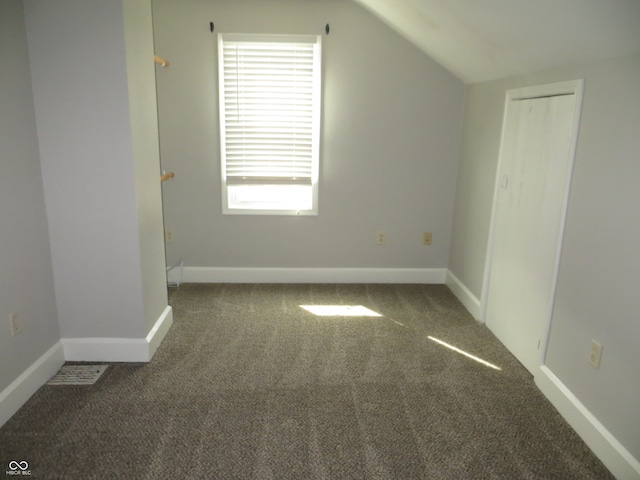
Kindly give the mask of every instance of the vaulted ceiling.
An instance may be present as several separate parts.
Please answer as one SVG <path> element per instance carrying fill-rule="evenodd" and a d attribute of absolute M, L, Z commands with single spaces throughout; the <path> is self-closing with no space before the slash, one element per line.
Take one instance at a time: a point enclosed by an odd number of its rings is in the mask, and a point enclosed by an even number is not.
<path fill-rule="evenodd" d="M 466 83 L 475 83 L 515 75 L 531 73 L 555 67 L 628 55 L 640 52 L 640 0 L 355 0 Z"/>

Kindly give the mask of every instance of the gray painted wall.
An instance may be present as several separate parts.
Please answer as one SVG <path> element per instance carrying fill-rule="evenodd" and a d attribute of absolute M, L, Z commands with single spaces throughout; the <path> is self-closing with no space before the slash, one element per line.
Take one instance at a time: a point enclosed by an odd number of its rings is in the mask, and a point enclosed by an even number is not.
<path fill-rule="evenodd" d="M 26 32 L 22 2 L 11 0 L 0 0 L 0 172 L 0 246 L 0 366 L 0 391 L 4 390 L 8 385 L 59 340 L 51 257 L 50 251 L 33 101 Z M 9 321 L 11 312 L 18 312 L 23 331 L 13 338 L 10 334 Z"/>
<path fill-rule="evenodd" d="M 637 369 L 640 364 L 640 351 L 637 347 L 640 329 L 637 307 L 640 233 L 638 218 L 640 165 L 638 158 L 640 150 L 640 54 L 629 57 L 559 69 L 532 75 L 473 85 L 468 87 L 462 151 L 457 189 L 450 269 L 479 299 L 481 294 L 505 93 L 506 89 L 580 78 L 586 79 L 581 128 L 577 148 L 556 297 L 546 361 L 548 367 L 586 407 L 636 458 L 640 458 L 640 419 L 637 414 L 640 385 Z M 604 347 L 601 368 L 596 371 L 587 363 L 591 339 L 597 339 Z"/>
<path fill-rule="evenodd" d="M 58 311 L 62 338 L 97 337 L 144 338 L 167 304 L 164 282 L 160 207 L 149 205 L 159 199 L 159 159 L 150 142 L 155 142 L 153 108 L 149 103 L 154 93 L 150 14 L 150 1 L 139 2 L 125 9 L 121 0 L 86 2 L 82 0 L 24 0 L 44 187 L 48 215 Z M 149 95 L 132 103 L 130 94 L 146 89 Z M 132 30 L 131 21 L 143 19 L 140 36 Z M 137 58 L 143 66 L 128 70 Z"/>
<path fill-rule="evenodd" d="M 176 172 L 176 178 L 164 185 L 165 226 L 174 232 L 175 243 L 167 244 L 168 264 L 184 258 L 186 265 L 201 267 L 339 267 L 444 268 L 448 264 L 455 182 L 459 154 L 464 88 L 461 82 L 357 4 L 339 1 L 305 2 L 287 0 L 249 1 L 155 0 L 154 5 L 154 28 L 156 52 L 171 62 L 170 68 L 157 71 L 162 168 Z M 218 117 L 216 36 L 209 32 L 209 21 L 215 22 L 216 32 L 324 34 L 325 23 L 331 25 L 331 35 L 323 37 L 323 118 L 318 217 L 223 216 L 221 212 Z M 422 231 L 433 231 L 433 246 L 422 246 Z M 387 245 L 376 246 L 376 232 L 386 231 Z"/>

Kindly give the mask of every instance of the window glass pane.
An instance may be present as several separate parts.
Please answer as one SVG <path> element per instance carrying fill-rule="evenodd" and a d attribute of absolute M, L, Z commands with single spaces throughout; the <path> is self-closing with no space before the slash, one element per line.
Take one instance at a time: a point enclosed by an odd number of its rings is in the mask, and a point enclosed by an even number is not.
<path fill-rule="evenodd" d="M 320 37 L 247 35 L 219 34 L 220 112 L 224 213 L 232 213 L 233 209 L 296 210 L 315 211 L 318 173 L 320 103 Z"/>
<path fill-rule="evenodd" d="M 290 185 L 235 185 L 233 186 L 228 186 L 229 203 L 230 207 L 246 209 L 287 210 L 308 210 L 312 209 L 312 186 Z"/>

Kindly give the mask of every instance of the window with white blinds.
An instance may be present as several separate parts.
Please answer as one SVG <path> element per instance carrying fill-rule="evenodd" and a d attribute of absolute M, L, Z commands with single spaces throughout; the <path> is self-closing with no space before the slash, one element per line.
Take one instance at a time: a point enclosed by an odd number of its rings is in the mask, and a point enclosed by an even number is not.
<path fill-rule="evenodd" d="M 218 34 L 222 179 L 224 212 L 233 213 L 317 214 L 317 192 L 319 156 L 320 110 L 320 36 L 287 36 Z"/>

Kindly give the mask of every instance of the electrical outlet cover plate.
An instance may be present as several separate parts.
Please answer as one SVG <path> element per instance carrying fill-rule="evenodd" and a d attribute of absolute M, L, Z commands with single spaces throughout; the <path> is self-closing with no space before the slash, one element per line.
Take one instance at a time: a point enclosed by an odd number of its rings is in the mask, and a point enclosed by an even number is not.
<path fill-rule="evenodd" d="M 21 330 L 21 326 L 19 320 L 18 314 L 14 312 L 15 313 L 11 313 L 10 318 L 10 324 L 11 332 L 12 336 L 15 336 L 19 334 Z"/>
<path fill-rule="evenodd" d="M 595 340 L 591 340 L 591 351 L 589 359 L 589 363 L 595 368 L 599 368 L 601 360 L 603 346 Z"/>

